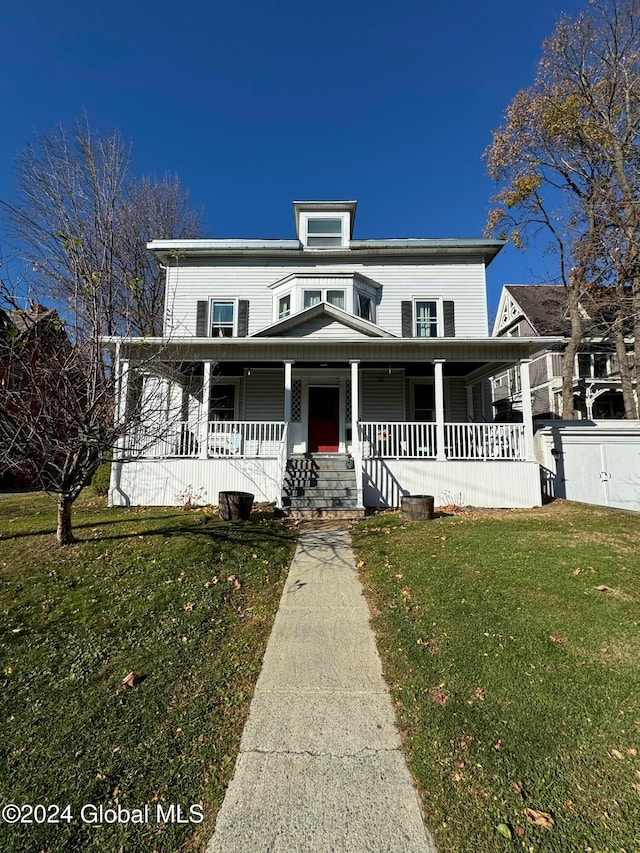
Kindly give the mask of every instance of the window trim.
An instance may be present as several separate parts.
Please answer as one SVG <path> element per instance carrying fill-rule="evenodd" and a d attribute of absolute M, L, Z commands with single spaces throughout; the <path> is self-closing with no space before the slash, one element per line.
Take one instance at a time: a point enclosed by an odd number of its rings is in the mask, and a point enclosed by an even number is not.
<path fill-rule="evenodd" d="M 335 211 L 306 211 L 300 213 L 300 238 L 304 248 L 313 251 L 329 251 L 348 247 L 350 240 L 350 214 L 347 212 Z M 309 222 L 316 220 L 333 220 L 340 221 L 341 225 L 341 230 L 340 234 L 334 233 L 323 235 L 329 238 L 339 237 L 341 242 L 327 246 L 309 245 L 309 240 L 321 235 L 309 235 Z"/>
<path fill-rule="evenodd" d="M 237 337 L 238 311 L 238 299 L 233 297 L 226 298 L 224 297 L 211 297 L 209 300 L 209 311 L 208 315 L 209 319 L 208 330 L 209 328 L 209 337 L 213 338 L 224 337 Z M 231 335 L 213 335 L 214 328 L 213 317 L 215 304 L 223 304 L 232 304 L 233 315 L 232 324 L 221 324 L 216 328 L 231 328 Z"/>
<path fill-rule="evenodd" d="M 292 312 L 292 292 L 290 291 L 286 293 L 279 296 L 278 297 L 276 305 L 276 321 L 283 320 L 291 316 Z M 281 304 L 284 300 L 288 300 L 288 307 L 286 313 L 281 313 Z"/>
<path fill-rule="evenodd" d="M 442 301 L 442 297 L 421 297 L 413 297 L 413 337 L 421 339 L 444 337 L 444 321 Z M 435 306 L 436 316 L 435 335 L 423 336 L 418 335 L 418 304 L 422 303 L 433 303 Z"/>

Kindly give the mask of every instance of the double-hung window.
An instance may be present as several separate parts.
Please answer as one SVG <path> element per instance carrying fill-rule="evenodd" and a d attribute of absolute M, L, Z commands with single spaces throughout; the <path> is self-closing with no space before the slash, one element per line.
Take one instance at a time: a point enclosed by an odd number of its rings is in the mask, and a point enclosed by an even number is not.
<path fill-rule="evenodd" d="M 306 309 L 318 304 L 322 301 L 344 310 L 345 306 L 345 291 L 331 289 L 323 290 L 317 289 L 304 290 L 303 301 L 303 308 Z"/>
<path fill-rule="evenodd" d="M 343 218 L 316 218 L 310 217 L 307 219 L 306 238 L 306 245 L 311 248 L 323 248 L 343 245 Z"/>
<path fill-rule="evenodd" d="M 416 328 L 415 335 L 418 337 L 438 337 L 437 301 L 417 301 L 415 304 L 415 314 Z"/>
<path fill-rule="evenodd" d="M 283 319 L 289 316 L 291 312 L 291 294 L 287 294 L 281 297 L 278 301 L 278 320 Z"/>
<path fill-rule="evenodd" d="M 211 337 L 232 337 L 234 330 L 234 301 L 214 301 L 212 304 L 212 310 Z"/>

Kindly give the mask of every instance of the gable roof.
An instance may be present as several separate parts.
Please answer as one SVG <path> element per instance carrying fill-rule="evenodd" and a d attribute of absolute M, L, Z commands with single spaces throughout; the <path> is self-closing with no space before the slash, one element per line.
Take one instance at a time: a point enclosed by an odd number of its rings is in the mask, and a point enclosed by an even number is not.
<path fill-rule="evenodd" d="M 534 331 L 540 336 L 555 335 L 561 335 L 565 336 L 570 334 L 570 321 L 566 318 L 567 304 L 567 298 L 564 286 L 552 285 L 506 285 L 505 289 L 514 299 L 518 304 L 524 316 L 529 322 Z"/>
<path fill-rule="evenodd" d="M 362 318 L 352 315 L 337 307 L 325 302 L 321 302 L 313 306 L 283 319 L 255 333 L 250 337 L 261 337 L 296 336 L 296 332 L 303 332 L 305 326 L 315 320 L 324 320 L 326 325 L 337 322 L 342 326 L 357 332 L 366 337 L 392 338 L 396 336 L 382 329 L 373 323 Z M 310 325 L 311 333 L 318 333 L 321 327 Z"/>

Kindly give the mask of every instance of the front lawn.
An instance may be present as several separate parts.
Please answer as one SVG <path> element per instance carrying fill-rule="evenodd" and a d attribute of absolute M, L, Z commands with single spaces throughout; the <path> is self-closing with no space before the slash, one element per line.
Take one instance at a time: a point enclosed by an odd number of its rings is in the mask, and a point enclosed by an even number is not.
<path fill-rule="evenodd" d="M 277 523 L 259 516 L 249 522 L 223 523 L 204 512 L 173 509 L 107 510 L 103 499 L 84 494 L 74 508 L 75 533 L 80 543 L 63 549 L 55 546 L 55 504 L 43 494 L 0 495 L 0 804 L 70 805 L 70 809 L 53 824 L 9 825 L 0 819 L 0 848 L 4 851 L 155 851 L 199 850 L 211 834 L 215 816 L 234 766 L 242 728 L 295 543 L 293 535 Z M 80 819 L 82 805 L 133 810 L 150 805 L 146 824 L 93 822 L 93 807 Z M 201 804 L 204 823 L 178 823 L 178 819 L 198 818 Z M 121 685 L 130 671 L 136 674 L 133 688 Z"/>
<path fill-rule="evenodd" d="M 387 679 L 390 683 L 411 766 L 423 798 L 426 820 L 441 853 L 463 853 L 518 850 L 566 853 L 631 853 L 640 849 L 640 516 L 558 501 L 540 510 L 487 512 L 402 524 L 398 515 L 385 514 L 364 521 L 353 533 Z"/>

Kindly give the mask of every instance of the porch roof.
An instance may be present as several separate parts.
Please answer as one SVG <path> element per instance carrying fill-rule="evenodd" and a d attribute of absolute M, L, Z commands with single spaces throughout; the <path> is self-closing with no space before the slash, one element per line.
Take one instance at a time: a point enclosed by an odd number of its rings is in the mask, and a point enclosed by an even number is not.
<path fill-rule="evenodd" d="M 543 349 L 566 342 L 563 337 L 473 338 L 363 338 L 355 340 L 337 340 L 277 337 L 219 338 L 174 337 L 127 337 L 109 336 L 102 338 L 102 343 L 114 351 L 119 343 L 121 357 L 138 361 L 154 358 L 170 361 L 234 361 L 238 362 L 259 361 L 293 361 L 346 362 L 350 361 L 400 363 L 440 360 L 459 362 L 487 362 L 487 367 L 476 369 L 474 379 L 479 380 L 524 358 L 528 358 Z"/>

